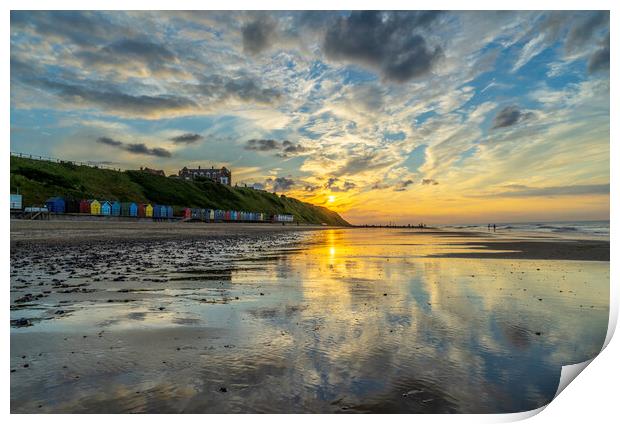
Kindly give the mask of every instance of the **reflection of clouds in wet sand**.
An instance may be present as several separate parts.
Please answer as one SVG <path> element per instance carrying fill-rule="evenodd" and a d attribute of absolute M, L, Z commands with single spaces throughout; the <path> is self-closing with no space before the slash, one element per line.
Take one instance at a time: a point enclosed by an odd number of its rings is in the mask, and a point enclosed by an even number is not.
<path fill-rule="evenodd" d="M 12 367 L 18 366 L 19 354 L 46 350 L 48 355 L 34 361 L 27 374 L 21 369 L 12 374 L 12 409 L 32 412 L 40 402 L 42 411 L 78 411 L 240 412 L 361 411 L 384 412 L 506 412 L 537 408 L 551 399 L 557 387 L 561 365 L 587 360 L 600 349 L 606 332 L 609 294 L 609 263 L 599 262 L 457 259 L 417 257 L 421 251 L 431 252 L 444 242 L 428 234 L 425 246 L 412 245 L 406 236 L 356 230 L 330 230 L 313 235 L 304 249 L 272 253 L 267 261 L 248 260 L 234 255 L 234 268 L 218 261 L 218 268 L 231 270 L 222 278 L 176 278 L 184 274 L 168 263 L 166 290 L 131 294 L 135 302 L 77 304 L 78 310 L 69 317 L 12 331 Z M 196 258 L 197 275 L 208 275 L 209 262 Z M 102 337 L 81 338 L 94 328 L 105 331 Z M 79 380 L 62 377 L 68 372 L 81 374 Z M 69 372 L 61 367 L 71 358 Z M 225 299 L 220 302 L 206 302 L 202 299 Z M 40 381 L 62 381 L 58 384 L 34 382 Z M 80 350 L 78 357 L 67 352 Z"/>

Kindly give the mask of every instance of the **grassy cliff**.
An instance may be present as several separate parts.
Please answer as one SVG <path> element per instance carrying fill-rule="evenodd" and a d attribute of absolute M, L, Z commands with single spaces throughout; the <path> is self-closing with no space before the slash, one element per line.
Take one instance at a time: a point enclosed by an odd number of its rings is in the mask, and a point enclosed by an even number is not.
<path fill-rule="evenodd" d="M 23 196 L 23 202 L 25 206 L 41 204 L 48 198 L 54 196 L 71 196 L 77 198 L 159 203 L 173 206 L 177 211 L 184 207 L 197 207 L 230 210 L 240 210 L 272 213 L 291 213 L 299 222 L 306 223 L 337 225 L 350 225 L 335 212 L 323 207 L 317 206 L 294 199 L 248 188 L 234 188 L 207 181 L 197 181 L 193 182 L 153 175 L 138 171 L 128 171 L 120 172 L 86 166 L 78 166 L 68 163 L 58 163 L 21 158 L 11 156 L 10 177 L 11 192 L 18 190 Z"/>

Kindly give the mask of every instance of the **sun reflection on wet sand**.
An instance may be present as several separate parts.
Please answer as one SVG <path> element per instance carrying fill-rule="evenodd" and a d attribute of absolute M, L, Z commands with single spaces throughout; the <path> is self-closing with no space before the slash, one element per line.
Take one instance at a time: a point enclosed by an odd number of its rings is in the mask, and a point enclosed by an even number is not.
<path fill-rule="evenodd" d="M 63 307 L 73 312 L 11 331 L 11 399 L 12 411 L 209 412 L 513 412 L 536 408 L 548 402 L 556 391 L 561 365 L 583 361 L 599 351 L 607 329 L 609 294 L 609 262 L 434 258 L 428 255 L 460 249 L 438 235 L 389 230 L 328 230 L 305 235 L 299 248 L 278 247 L 254 257 L 246 254 L 197 262 L 203 273 L 180 273 L 168 265 L 185 259 L 173 249 L 152 252 L 151 261 L 161 264 L 152 271 L 168 282 L 134 281 L 91 283 L 98 291 L 82 296 L 65 293 Z M 142 290 L 120 294 L 131 301 L 105 302 L 118 288 Z M 109 269 L 124 269 L 133 258 L 119 256 Z M 50 300 L 43 307 L 55 309 Z M 136 271 L 131 274 L 140 278 L 144 273 Z"/>

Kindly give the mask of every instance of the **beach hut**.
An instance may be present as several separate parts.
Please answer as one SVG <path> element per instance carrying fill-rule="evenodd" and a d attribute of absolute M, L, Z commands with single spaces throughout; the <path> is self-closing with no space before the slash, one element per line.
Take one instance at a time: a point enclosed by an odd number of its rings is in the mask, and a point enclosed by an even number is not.
<path fill-rule="evenodd" d="M 210 209 L 209 212 L 209 220 L 214 221 L 215 219 L 215 211 L 212 209 Z"/>
<path fill-rule="evenodd" d="M 49 212 L 58 213 L 65 213 L 65 201 L 63 198 L 59 197 L 53 197 L 46 200 L 45 205 Z"/>
<path fill-rule="evenodd" d="M 101 203 L 100 210 L 100 214 L 103 215 L 111 215 L 112 210 L 112 206 L 110 202 L 106 201 L 104 201 Z"/>
<path fill-rule="evenodd" d="M 79 213 L 80 211 L 80 200 L 69 197 L 64 198 L 65 204 L 65 212 L 68 213 Z"/>
<path fill-rule="evenodd" d="M 198 208 L 192 208 L 191 211 L 191 218 L 194 219 L 200 219 L 200 209 Z"/>
<path fill-rule="evenodd" d="M 136 217 L 138 216 L 138 206 L 136 203 L 132 202 L 129 207 L 129 216 Z"/>
<path fill-rule="evenodd" d="M 79 204 L 79 213 L 88 214 L 92 213 L 91 212 L 91 201 L 89 200 L 81 200 Z"/>
<path fill-rule="evenodd" d="M 188 219 L 192 218 L 192 210 L 189 208 L 184 208 L 183 213 L 183 218 Z"/>
<path fill-rule="evenodd" d="M 152 217 L 155 218 L 160 218 L 161 216 L 161 210 L 160 205 L 156 204 L 153 204 L 152 207 Z"/>
<path fill-rule="evenodd" d="M 174 216 L 174 210 L 172 206 L 167 206 L 167 217 L 169 218 L 173 218 Z"/>
<path fill-rule="evenodd" d="M 121 205 L 121 216 L 130 216 L 130 207 L 131 203 L 129 202 L 122 202 Z"/>
<path fill-rule="evenodd" d="M 150 204 L 146 204 L 145 207 L 145 216 L 148 217 L 153 217 L 153 206 Z"/>
<path fill-rule="evenodd" d="M 116 216 L 120 216 L 121 214 L 121 203 L 117 201 L 113 201 L 112 203 L 111 201 L 111 215 Z"/>
<path fill-rule="evenodd" d="M 101 204 L 100 202 L 96 200 L 92 200 L 90 203 L 90 213 L 93 215 L 97 215 L 101 214 Z"/>
<path fill-rule="evenodd" d="M 160 218 L 167 218 L 168 216 L 168 211 L 167 206 L 163 205 L 160 205 L 160 214 L 159 212 Z"/>
<path fill-rule="evenodd" d="M 224 220 L 228 221 L 229 220 L 231 219 L 231 212 L 229 211 L 225 211 L 224 214 Z"/>

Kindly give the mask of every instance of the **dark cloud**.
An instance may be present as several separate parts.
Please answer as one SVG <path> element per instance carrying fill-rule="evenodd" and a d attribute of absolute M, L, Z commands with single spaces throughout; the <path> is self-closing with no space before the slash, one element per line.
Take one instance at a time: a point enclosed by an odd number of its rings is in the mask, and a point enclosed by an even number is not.
<path fill-rule="evenodd" d="M 181 135 L 173 137 L 170 140 L 178 144 L 191 144 L 196 142 L 202 139 L 203 138 L 201 135 L 193 133 L 186 133 Z"/>
<path fill-rule="evenodd" d="M 287 140 L 281 142 L 273 139 L 251 139 L 246 141 L 244 149 L 254 151 L 277 151 L 276 156 L 284 158 L 306 152 L 306 148 L 298 144 L 295 144 Z"/>
<path fill-rule="evenodd" d="M 112 139 L 108 137 L 99 137 L 96 141 L 99 143 L 108 145 L 113 146 L 122 146 L 123 144 L 122 142 Z"/>
<path fill-rule="evenodd" d="M 177 60 L 175 54 L 166 47 L 160 44 L 154 42 L 141 39 L 126 39 L 116 41 L 97 50 L 87 49 L 75 51 L 73 55 L 82 60 L 82 67 L 91 67 L 101 65 L 110 65 L 118 67 L 132 67 L 137 63 L 145 66 L 152 72 L 157 72 L 165 69 L 169 72 L 173 72 L 171 67 Z"/>
<path fill-rule="evenodd" d="M 295 144 L 285 139 L 282 143 L 282 151 L 277 156 L 284 157 L 295 156 L 295 155 L 306 152 L 307 150 L 305 147 L 299 144 Z"/>
<path fill-rule="evenodd" d="M 272 88 L 265 88 L 261 87 L 252 79 L 244 76 L 235 78 L 216 75 L 212 75 L 207 77 L 203 77 L 198 85 L 191 87 L 211 101 L 222 101 L 231 98 L 237 98 L 243 101 L 270 104 L 281 97 L 281 93 L 277 90 Z"/>
<path fill-rule="evenodd" d="M 498 113 L 495 117 L 493 121 L 492 129 L 497 129 L 511 126 L 529 119 L 535 115 L 531 112 L 525 112 L 521 110 L 516 106 L 507 106 Z"/>
<path fill-rule="evenodd" d="M 151 148 L 147 146 L 143 143 L 126 143 L 106 137 L 99 137 L 96 142 L 121 149 L 132 153 L 160 157 L 170 157 L 172 156 L 171 152 L 165 149 L 161 148 Z"/>
<path fill-rule="evenodd" d="M 594 52 L 590 58 L 588 64 L 588 73 L 594 73 L 600 71 L 606 71 L 610 69 L 610 39 L 608 34 L 601 44 L 599 49 Z"/>
<path fill-rule="evenodd" d="M 144 143 L 134 143 L 132 144 L 125 144 L 124 149 L 132 153 L 148 155 L 159 157 L 171 157 L 171 153 L 167 150 L 162 148 L 151 148 L 147 147 Z"/>
<path fill-rule="evenodd" d="M 295 180 L 283 177 L 277 177 L 275 178 L 269 178 L 265 180 L 266 185 L 270 186 L 272 190 L 276 192 L 281 191 L 287 191 L 295 185 Z"/>
<path fill-rule="evenodd" d="M 518 186 L 523 188 L 497 193 L 493 193 L 494 196 L 509 197 L 547 197 L 560 196 L 583 195 L 610 194 L 610 184 L 596 184 L 594 185 L 584 185 L 562 186 L 536 187 Z"/>
<path fill-rule="evenodd" d="M 276 21 L 266 16 L 262 16 L 243 26 L 242 31 L 242 35 L 244 52 L 251 54 L 257 54 L 269 48 L 274 39 L 276 31 Z"/>
<path fill-rule="evenodd" d="M 609 24 L 609 11 L 596 11 L 586 15 L 586 18 L 578 21 L 569 32 L 566 41 L 565 45 L 568 51 L 573 51 L 585 45 L 593 39 L 599 29 L 608 28 Z"/>
<path fill-rule="evenodd" d="M 436 180 L 432 179 L 422 179 L 421 184 L 424 185 L 437 185 L 439 184 Z"/>
<path fill-rule="evenodd" d="M 279 150 L 281 146 L 279 142 L 275 140 L 271 139 L 251 139 L 246 142 L 245 149 L 255 151 L 268 151 Z"/>
<path fill-rule="evenodd" d="M 100 12 L 78 11 L 11 11 L 11 24 L 12 28 L 26 29 L 46 38 L 54 38 L 81 46 L 91 46 L 99 44 L 112 37 L 132 33 L 131 29 L 121 26 L 115 21 L 110 19 L 104 14 Z"/>
<path fill-rule="evenodd" d="M 81 80 L 73 77 L 70 81 L 64 81 L 56 78 L 43 76 L 29 65 L 12 58 L 11 63 L 11 77 L 23 83 L 36 88 L 42 89 L 61 98 L 70 103 L 99 107 L 105 110 L 126 113 L 139 116 L 147 116 L 158 113 L 182 111 L 199 106 L 191 99 L 175 95 L 161 95 L 129 94 L 116 87 L 105 82 L 93 80 Z"/>
<path fill-rule="evenodd" d="M 401 181 L 394 190 L 395 191 L 404 191 L 406 190 L 408 186 L 412 185 L 414 182 L 413 180 L 409 179 L 407 180 Z"/>
<path fill-rule="evenodd" d="M 356 187 L 355 183 L 348 181 L 344 181 L 340 186 L 339 182 L 339 178 L 335 177 L 330 177 L 325 184 L 324 187 L 329 190 L 333 192 L 346 192 Z"/>
<path fill-rule="evenodd" d="M 428 74 L 442 55 L 442 49 L 438 46 L 432 47 L 428 46 L 426 40 L 418 31 L 427 27 L 438 18 L 439 12 L 426 11 L 418 12 L 396 12 L 354 11 L 349 16 L 338 19 L 326 32 L 323 47 L 328 58 L 335 60 L 348 60 L 369 66 L 380 71 L 385 79 L 397 82 L 402 82 Z"/>
<path fill-rule="evenodd" d="M 103 51 L 112 55 L 117 56 L 140 58 L 146 59 L 150 62 L 166 62 L 175 60 L 175 55 L 165 47 L 150 41 L 130 39 L 124 39 L 115 42 L 105 47 Z"/>
<path fill-rule="evenodd" d="M 192 98 L 179 94 L 156 95 L 133 93 L 132 90 L 141 89 L 145 91 L 154 91 L 155 87 L 135 85 L 131 87 L 110 83 L 104 80 L 94 79 L 84 79 L 66 69 L 61 75 L 53 75 L 31 63 L 26 63 L 12 56 L 11 61 L 11 80 L 35 88 L 44 90 L 68 102 L 75 104 L 100 108 L 107 111 L 145 117 L 166 113 L 177 114 L 190 114 L 202 111 L 203 107 L 223 102 L 231 98 L 235 98 L 245 102 L 250 102 L 270 104 L 280 97 L 280 92 L 274 89 L 261 87 L 253 80 L 247 77 L 224 77 L 216 75 L 203 78 L 199 84 L 190 84 L 182 86 L 180 92 L 192 93 Z"/>

